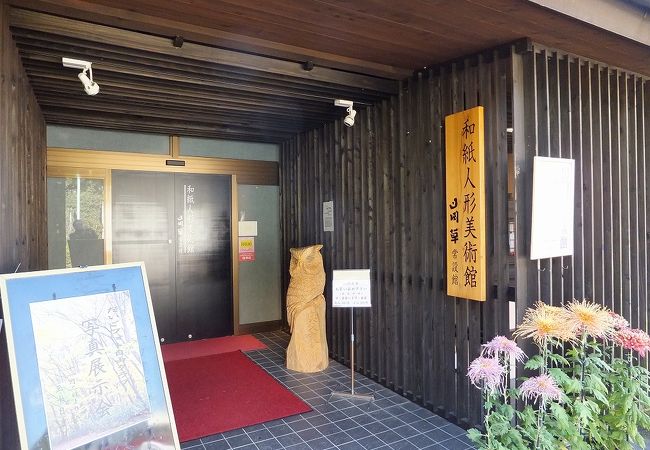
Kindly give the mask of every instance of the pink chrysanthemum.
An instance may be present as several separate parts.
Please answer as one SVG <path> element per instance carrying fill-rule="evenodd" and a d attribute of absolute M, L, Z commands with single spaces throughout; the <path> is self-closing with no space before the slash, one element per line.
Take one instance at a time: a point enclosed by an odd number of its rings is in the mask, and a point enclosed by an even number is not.
<path fill-rule="evenodd" d="M 501 353 L 505 355 L 509 358 L 514 357 L 516 361 L 521 362 L 525 359 L 526 355 L 525 354 L 514 341 L 500 335 L 494 337 L 490 342 L 482 345 L 484 353 L 489 356 L 498 357 Z"/>
<path fill-rule="evenodd" d="M 503 381 L 502 379 L 506 369 L 500 364 L 497 358 L 480 356 L 470 363 L 467 375 L 475 386 L 480 387 L 484 387 L 489 390 L 495 391 L 501 386 Z"/>
<path fill-rule="evenodd" d="M 638 352 L 641 356 L 645 356 L 650 350 L 650 336 L 642 330 L 638 329 L 632 329 L 628 327 L 618 330 L 614 337 L 614 341 L 624 348 Z"/>
<path fill-rule="evenodd" d="M 618 314 L 612 311 L 609 311 L 609 314 L 612 319 L 614 328 L 617 330 L 626 329 L 624 328 L 629 328 L 629 323 L 625 318 Z"/>
<path fill-rule="evenodd" d="M 543 402 L 551 400 L 560 400 L 562 396 L 562 392 L 555 381 L 551 376 L 545 374 L 540 376 L 532 377 L 523 382 L 520 387 L 520 393 L 525 402 L 530 400 L 534 401 L 541 398 Z"/>

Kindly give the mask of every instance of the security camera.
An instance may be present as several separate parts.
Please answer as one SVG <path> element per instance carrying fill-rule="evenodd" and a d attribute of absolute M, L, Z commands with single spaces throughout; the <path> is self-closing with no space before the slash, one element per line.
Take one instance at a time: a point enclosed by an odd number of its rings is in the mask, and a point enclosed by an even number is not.
<path fill-rule="evenodd" d="M 79 80 L 81 81 L 87 94 L 93 96 L 99 93 L 99 85 L 93 81 L 92 68 L 92 62 L 62 57 L 62 63 L 64 67 L 79 69 L 82 71 L 78 75 Z"/>
<path fill-rule="evenodd" d="M 354 124 L 355 118 L 357 111 L 353 107 L 353 101 L 348 100 L 336 99 L 334 102 L 335 106 L 346 107 L 348 115 L 344 118 L 344 124 L 349 127 L 352 127 Z"/>

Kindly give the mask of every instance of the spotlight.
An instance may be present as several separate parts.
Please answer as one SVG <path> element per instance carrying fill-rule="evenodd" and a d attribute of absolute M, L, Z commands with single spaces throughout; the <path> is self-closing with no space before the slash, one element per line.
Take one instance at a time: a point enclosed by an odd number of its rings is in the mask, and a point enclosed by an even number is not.
<path fill-rule="evenodd" d="M 78 75 L 79 80 L 81 81 L 87 94 L 93 96 L 100 92 L 99 85 L 93 81 L 92 68 L 92 62 L 68 58 L 63 57 L 62 62 L 63 66 L 83 70 Z"/>
<path fill-rule="evenodd" d="M 344 120 L 344 124 L 349 127 L 352 127 L 354 124 L 355 118 L 357 111 L 353 107 L 353 101 L 348 100 L 336 99 L 334 102 L 335 106 L 346 107 L 348 114 Z"/>

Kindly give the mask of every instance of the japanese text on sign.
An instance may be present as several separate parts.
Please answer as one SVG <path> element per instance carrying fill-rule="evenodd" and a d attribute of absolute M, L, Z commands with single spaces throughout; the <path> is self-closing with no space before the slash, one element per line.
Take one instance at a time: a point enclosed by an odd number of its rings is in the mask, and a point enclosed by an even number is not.
<path fill-rule="evenodd" d="M 371 307 L 370 270 L 333 270 L 332 293 L 332 307 Z"/>
<path fill-rule="evenodd" d="M 178 238 L 178 251 L 182 254 L 191 254 L 195 252 L 194 216 L 194 212 L 196 189 L 194 185 L 187 184 L 183 186 L 183 212 L 176 218 Z"/>
<path fill-rule="evenodd" d="M 484 110 L 481 106 L 445 117 L 446 150 L 447 270 L 447 294 L 452 296 L 482 301 L 486 300 L 485 233 L 485 189 L 484 166 Z"/>

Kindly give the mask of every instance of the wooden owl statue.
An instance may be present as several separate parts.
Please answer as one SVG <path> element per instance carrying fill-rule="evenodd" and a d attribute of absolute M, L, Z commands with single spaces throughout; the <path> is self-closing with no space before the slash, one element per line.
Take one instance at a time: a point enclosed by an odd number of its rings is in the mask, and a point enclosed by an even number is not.
<path fill-rule="evenodd" d="M 314 245 L 307 247 L 291 249 L 290 273 L 291 278 L 287 293 L 287 316 L 291 331 L 291 337 L 287 350 L 287 368 L 291 370 L 308 373 L 321 371 L 328 367 L 328 349 L 326 337 L 325 306 L 325 299 L 323 294 L 326 280 L 321 252 L 322 245 Z"/>

